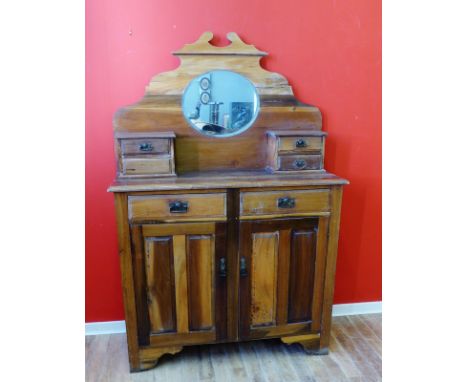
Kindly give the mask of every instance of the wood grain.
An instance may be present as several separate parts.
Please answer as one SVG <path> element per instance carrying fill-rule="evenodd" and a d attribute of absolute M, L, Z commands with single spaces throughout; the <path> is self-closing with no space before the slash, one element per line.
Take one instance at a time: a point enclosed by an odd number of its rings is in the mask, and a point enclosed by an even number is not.
<path fill-rule="evenodd" d="M 86 382 L 150 382 L 159 381 L 184 382 L 188 380 L 195 382 L 222 381 L 254 381 L 258 382 L 277 381 L 299 382 L 312 381 L 338 381 L 349 382 L 368 381 L 377 382 L 382 380 L 381 352 L 376 351 L 375 358 L 367 359 L 366 355 L 372 354 L 374 346 L 371 341 L 382 341 L 374 332 L 381 332 L 381 314 L 334 317 L 330 341 L 330 354 L 319 357 L 311 357 L 305 353 L 299 344 L 286 345 L 276 340 L 269 340 L 188 347 L 176 355 L 167 355 L 161 358 L 156 368 L 137 374 L 130 374 L 128 366 L 125 334 L 86 336 Z M 150 348 L 141 351 L 142 359 L 152 359 L 161 352 L 160 348 L 154 350 Z M 372 334 L 367 331 L 369 321 L 373 326 Z"/>
<path fill-rule="evenodd" d="M 330 202 L 332 213 L 330 217 L 328 233 L 328 241 L 325 274 L 322 313 L 321 332 L 323 333 L 320 339 L 320 348 L 326 350 L 328 346 L 330 338 L 333 299 L 338 243 L 338 237 L 341 209 L 342 191 L 342 187 L 332 187 Z"/>
<path fill-rule="evenodd" d="M 307 213 L 311 214 L 318 212 L 329 211 L 329 191 L 326 189 L 319 189 L 315 190 L 295 190 L 273 191 L 266 192 L 262 191 L 243 192 L 240 196 L 241 202 L 240 216 L 278 214 L 284 215 L 298 213 Z M 291 208 L 280 208 L 277 201 L 281 198 L 287 198 L 294 199 L 294 206 Z"/>
<path fill-rule="evenodd" d="M 138 331 L 133 274 L 133 270 L 130 233 L 127 221 L 128 212 L 127 195 L 125 194 L 116 193 L 114 196 L 118 233 L 120 266 L 123 297 L 124 301 L 125 319 L 127 336 L 127 340 L 129 361 L 131 370 L 139 370 L 138 339 Z"/>
<path fill-rule="evenodd" d="M 315 230 L 293 230 L 291 237 L 291 257 L 289 271 L 289 290 L 288 313 L 288 322 L 298 322 L 311 320 L 314 276 L 316 249 L 316 234 Z"/>
<path fill-rule="evenodd" d="M 158 176 L 162 174 L 171 174 L 172 165 L 170 156 L 165 155 L 161 156 L 146 155 L 145 157 L 126 157 L 122 159 L 122 171 L 124 175 L 149 175 Z"/>
<path fill-rule="evenodd" d="M 309 137 L 302 135 L 303 136 L 285 137 L 280 137 L 278 144 L 278 150 L 280 154 L 290 153 L 294 153 L 298 154 L 312 151 L 313 152 L 317 151 L 321 152 L 323 145 L 323 137 Z M 305 142 L 305 147 L 297 147 L 298 140 L 301 140 Z"/>
<path fill-rule="evenodd" d="M 189 331 L 193 331 L 211 329 L 214 323 L 214 314 L 213 301 L 214 295 L 213 291 L 214 269 L 214 245 L 215 241 L 212 235 L 191 235 L 187 237 L 188 290 Z"/>
<path fill-rule="evenodd" d="M 321 155 L 278 155 L 278 171 L 299 171 L 316 170 L 320 170 L 321 168 L 322 159 Z M 305 165 L 302 167 L 298 167 L 296 163 L 303 162 Z"/>
<path fill-rule="evenodd" d="M 185 220 L 188 218 L 206 217 L 212 219 L 220 218 L 225 220 L 226 216 L 226 193 L 192 194 L 168 195 L 146 196 L 129 196 L 129 215 L 130 219 L 139 221 L 146 220 L 167 220 L 168 218 L 172 220 Z M 176 201 L 185 202 L 189 205 L 186 213 L 170 212 L 169 204 Z"/>
<path fill-rule="evenodd" d="M 146 272 L 149 314 L 151 325 L 151 332 L 154 333 L 168 332 L 176 330 L 175 302 L 174 293 L 175 288 L 173 259 L 172 252 L 172 241 L 170 237 L 160 237 L 145 240 L 146 252 L 145 261 L 146 259 Z"/>
<path fill-rule="evenodd" d="M 136 138 L 132 139 L 120 139 L 121 146 L 121 150 L 123 155 L 129 155 L 133 154 L 138 155 L 169 154 L 170 144 L 170 140 L 161 138 Z M 141 150 L 141 145 L 150 145 L 151 149 L 147 151 Z"/>
<path fill-rule="evenodd" d="M 273 232 L 271 233 L 256 233 L 252 235 L 251 280 L 252 293 L 251 312 L 251 325 L 256 326 L 274 324 L 276 317 L 276 285 L 279 232 Z"/>
<path fill-rule="evenodd" d="M 177 333 L 188 333 L 189 329 L 188 318 L 188 306 L 187 283 L 186 249 L 186 235 L 174 235 L 173 238 L 174 273 L 175 277 L 175 292 L 176 306 L 177 328 Z"/>
<path fill-rule="evenodd" d="M 345 185 L 350 183 L 346 180 L 326 172 L 302 173 L 278 174 L 267 174 L 263 171 L 243 171 L 221 172 L 217 173 L 200 171 L 195 173 L 186 174 L 182 174 L 172 178 L 144 179 L 116 179 L 108 189 L 111 192 L 160 192 L 166 190 L 173 192 L 177 192 L 181 190 L 204 190 L 208 189 L 269 188 L 273 187 L 280 188 L 306 188 L 327 187 L 333 185 Z"/>

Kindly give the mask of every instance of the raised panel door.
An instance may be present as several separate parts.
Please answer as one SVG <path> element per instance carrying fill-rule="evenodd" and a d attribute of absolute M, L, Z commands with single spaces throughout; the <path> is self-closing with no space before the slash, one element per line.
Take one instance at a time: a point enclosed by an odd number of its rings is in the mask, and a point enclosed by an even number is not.
<path fill-rule="evenodd" d="M 246 339 L 282 336 L 296 334 L 317 333 L 320 329 L 320 321 L 321 313 L 328 217 L 311 218 L 246 221 L 240 224 L 240 337 Z"/>
<path fill-rule="evenodd" d="M 226 278 L 220 266 L 225 253 L 225 223 L 180 223 L 170 224 L 140 225 L 132 227 L 132 242 L 134 249 L 135 290 L 140 292 L 136 295 L 137 314 L 140 345 L 148 345 L 167 346 L 175 344 L 190 344 L 212 342 L 225 338 L 226 332 Z"/>

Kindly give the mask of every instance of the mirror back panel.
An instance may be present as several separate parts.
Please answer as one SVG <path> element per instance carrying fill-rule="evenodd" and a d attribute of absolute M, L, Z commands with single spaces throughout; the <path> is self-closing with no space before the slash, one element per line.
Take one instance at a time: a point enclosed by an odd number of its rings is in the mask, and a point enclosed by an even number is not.
<path fill-rule="evenodd" d="M 210 44 L 213 34 L 206 31 L 195 43 L 186 45 L 174 54 L 180 58 L 181 64 L 177 69 L 154 76 L 146 88 L 145 96 L 138 103 L 119 109 L 114 117 L 114 130 L 117 136 L 135 133 L 141 134 L 170 132 L 175 134 L 175 161 L 177 174 L 198 171 L 256 170 L 265 168 L 267 161 L 267 130 L 286 130 L 299 131 L 304 129 L 321 131 L 322 127 L 322 118 L 318 107 L 302 103 L 296 99 L 285 77 L 277 73 L 269 72 L 261 67 L 260 59 L 268 54 L 251 45 L 245 44 L 233 31 L 227 35 L 232 44 L 224 47 L 217 47 Z M 236 134 L 219 139 L 212 136 L 204 135 L 191 126 L 182 109 L 183 94 L 190 82 L 200 76 L 211 71 L 229 71 L 242 75 L 253 84 L 258 95 L 260 103 L 258 114 L 252 125 Z"/>

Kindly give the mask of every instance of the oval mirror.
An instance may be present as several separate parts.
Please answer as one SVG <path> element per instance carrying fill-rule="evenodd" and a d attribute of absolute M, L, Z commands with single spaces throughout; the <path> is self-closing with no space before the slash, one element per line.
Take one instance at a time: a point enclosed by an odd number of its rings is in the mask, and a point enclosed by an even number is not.
<path fill-rule="evenodd" d="M 194 129 L 205 135 L 216 137 L 230 137 L 241 133 L 248 129 L 256 120 L 259 110 L 259 97 L 254 85 L 245 77 L 232 71 L 222 70 L 215 70 L 203 74 L 192 80 L 185 89 L 182 99 L 182 109 L 185 118 Z"/>

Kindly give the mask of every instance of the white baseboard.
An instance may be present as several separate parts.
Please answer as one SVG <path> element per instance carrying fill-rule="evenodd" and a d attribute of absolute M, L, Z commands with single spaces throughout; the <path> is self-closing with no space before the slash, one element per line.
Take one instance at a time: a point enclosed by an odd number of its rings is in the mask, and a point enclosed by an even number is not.
<path fill-rule="evenodd" d="M 339 316 L 352 315 L 365 314 L 382 313 L 382 301 L 377 301 L 375 302 L 343 304 L 337 304 L 333 306 L 333 316 Z M 96 322 L 85 324 L 85 335 L 115 334 L 120 333 L 125 333 L 125 321 Z"/>
<path fill-rule="evenodd" d="M 376 301 L 374 302 L 357 303 L 343 304 L 337 304 L 333 305 L 333 316 L 357 315 L 362 314 L 367 314 L 382 313 L 382 301 Z"/>
<path fill-rule="evenodd" d="M 125 321 L 123 320 L 121 321 L 95 322 L 91 323 L 85 323 L 85 335 L 92 335 L 109 334 L 126 333 Z"/>

